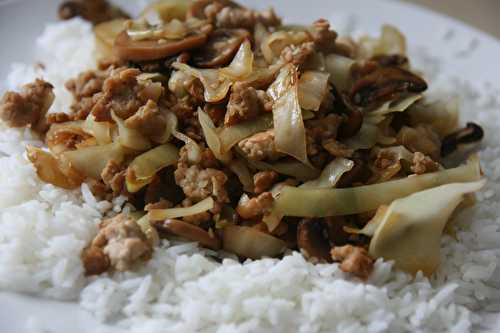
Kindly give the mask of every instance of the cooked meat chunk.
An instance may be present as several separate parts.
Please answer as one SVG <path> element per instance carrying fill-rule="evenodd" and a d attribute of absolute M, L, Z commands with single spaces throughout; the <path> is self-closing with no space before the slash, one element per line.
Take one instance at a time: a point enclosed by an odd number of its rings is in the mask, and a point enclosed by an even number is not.
<path fill-rule="evenodd" d="M 146 237 L 137 224 L 135 220 L 124 214 L 120 214 L 112 218 L 103 221 L 99 226 L 100 230 L 90 245 L 83 253 L 83 260 L 87 274 L 98 274 L 104 271 L 108 267 L 121 271 L 129 270 L 141 260 L 146 260 L 150 258 L 152 253 L 152 246 L 148 241 Z"/>
<path fill-rule="evenodd" d="M 244 219 L 250 219 L 261 216 L 269 212 L 272 206 L 274 199 L 270 192 L 265 192 L 251 199 L 244 195 L 238 204 L 236 208 L 237 213 Z"/>
<path fill-rule="evenodd" d="M 438 135 L 434 131 L 430 126 L 420 125 L 416 127 L 409 127 L 405 126 L 401 128 L 401 129 L 397 135 L 397 140 L 398 144 L 402 144 L 409 150 L 413 152 L 420 152 L 431 157 L 434 160 L 439 160 L 441 147 L 441 142 Z"/>
<path fill-rule="evenodd" d="M 315 51 L 315 47 L 313 42 L 308 42 L 297 45 L 290 45 L 285 47 L 282 51 L 280 56 L 285 62 L 295 64 L 293 65 L 299 66 L 305 63 L 309 58 Z"/>
<path fill-rule="evenodd" d="M 204 168 L 200 165 L 201 161 L 201 158 L 196 161 L 190 160 L 188 149 L 184 146 L 180 152 L 179 162 L 178 160 L 177 168 L 174 173 L 176 184 L 180 186 L 187 198 L 191 199 L 193 202 L 197 202 L 206 198 L 209 196 L 213 196 L 217 202 L 222 203 L 229 202 L 228 194 L 224 186 L 228 179 L 225 173 L 219 170 L 211 168 Z"/>
<path fill-rule="evenodd" d="M 154 142 L 159 142 L 165 131 L 167 124 L 165 116 L 161 112 L 155 102 L 150 99 L 145 105 L 139 108 L 139 110 L 125 121 L 125 125 L 129 128 L 136 129 L 142 134 L 147 137 L 151 138 Z"/>
<path fill-rule="evenodd" d="M 66 82 L 65 86 L 74 96 L 75 100 L 79 101 L 83 98 L 87 97 L 91 97 L 98 92 L 102 91 L 103 84 L 109 73 L 105 71 L 88 70 L 80 74 L 74 79 L 72 79 Z"/>
<path fill-rule="evenodd" d="M 438 163 L 434 161 L 428 156 L 427 156 L 420 152 L 415 152 L 413 158 L 411 169 L 415 174 L 421 174 L 438 171 L 440 167 L 439 163 Z"/>
<path fill-rule="evenodd" d="M 351 157 L 354 153 L 354 150 L 353 150 L 349 148 L 345 145 L 338 141 L 334 139 L 330 139 L 323 141 L 322 145 L 325 150 L 333 156 L 336 157 L 342 157 L 347 158 Z"/>
<path fill-rule="evenodd" d="M 262 171 L 257 173 L 253 176 L 254 184 L 254 190 L 256 194 L 259 194 L 269 189 L 275 182 L 279 176 L 278 172 L 272 171 Z"/>
<path fill-rule="evenodd" d="M 103 83 L 103 93 L 92 109 L 92 113 L 97 121 L 111 121 L 111 111 L 113 110 L 117 116 L 123 119 L 127 119 L 136 113 L 140 107 L 144 105 L 149 100 L 157 102 L 163 91 L 160 83 L 154 83 L 147 81 L 139 81 L 138 77 L 141 73 L 139 70 L 130 68 L 121 68 L 114 71 Z"/>
<path fill-rule="evenodd" d="M 315 45 L 317 50 L 323 52 L 328 53 L 335 50 L 335 42 L 337 38 L 337 33 L 330 29 L 330 25 L 328 21 L 324 19 L 320 19 L 313 23 L 311 30 L 311 34 Z"/>
<path fill-rule="evenodd" d="M 331 251 L 332 260 L 340 262 L 340 269 L 346 273 L 350 273 L 360 278 L 365 280 L 369 277 L 373 270 L 374 260 L 370 257 L 368 253 L 364 248 L 350 245 L 346 245 L 341 247 L 334 247 Z"/>
<path fill-rule="evenodd" d="M 227 106 L 227 111 L 225 116 L 224 123 L 227 126 L 234 125 L 243 121 L 252 119 L 256 117 L 261 113 L 265 112 L 269 107 L 269 103 L 270 99 L 264 91 L 258 91 L 251 87 L 247 87 L 240 89 L 234 89 L 230 96 L 229 102 Z"/>
<path fill-rule="evenodd" d="M 117 7 L 112 5 L 107 0 L 73 0 L 71 1 L 67 1 L 61 4 L 59 8 L 59 17 L 64 20 L 70 19 L 76 16 L 79 16 L 86 20 L 96 24 L 119 18 L 129 18 L 128 14 Z"/>
<path fill-rule="evenodd" d="M 112 192 L 116 195 L 122 194 L 125 190 L 125 181 L 126 171 L 124 166 L 115 162 L 114 160 L 110 160 L 106 165 L 101 174 L 102 181 L 112 190 Z"/>
<path fill-rule="evenodd" d="M 60 112 L 56 113 L 50 113 L 46 115 L 46 118 L 47 122 L 49 125 L 59 123 L 64 123 L 72 120 L 73 119 L 72 115 L 63 112 Z"/>
<path fill-rule="evenodd" d="M 29 126 L 36 132 L 44 133 L 48 128 L 45 116 L 51 105 L 54 99 L 53 87 L 49 82 L 38 79 L 33 83 L 29 83 L 23 87 L 20 93 L 9 91 L 5 93 L 0 103 L 0 117 L 9 127 L 22 127 Z"/>
<path fill-rule="evenodd" d="M 275 14 L 274 10 L 270 9 L 266 11 L 260 12 L 244 8 L 238 8 L 228 6 L 219 10 L 215 16 L 215 23 L 218 28 L 243 28 L 253 30 L 256 23 L 259 22 L 266 26 L 277 26 L 281 24 L 281 20 Z M 213 15 L 218 8 L 214 7 L 208 7 L 206 12 L 210 15 Z"/>
<path fill-rule="evenodd" d="M 183 189 L 184 193 L 187 197 L 197 201 L 204 199 L 211 195 L 213 195 L 219 202 L 228 202 L 227 191 L 223 188 L 227 180 L 225 173 L 219 170 L 209 168 L 207 169 L 203 169 L 197 165 L 193 165 L 187 168 L 178 167 L 175 172 L 176 183 Z"/>
<path fill-rule="evenodd" d="M 250 159 L 259 161 L 262 160 L 275 160 L 285 155 L 277 151 L 275 146 L 274 139 L 274 130 L 269 130 L 267 131 L 258 133 L 248 138 L 244 139 L 238 143 L 239 148 L 240 148 L 245 156 Z"/>

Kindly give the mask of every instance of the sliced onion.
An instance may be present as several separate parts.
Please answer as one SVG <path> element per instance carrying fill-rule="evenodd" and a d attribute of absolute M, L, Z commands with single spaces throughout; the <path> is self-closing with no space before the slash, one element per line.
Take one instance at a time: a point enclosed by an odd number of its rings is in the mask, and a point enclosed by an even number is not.
<path fill-rule="evenodd" d="M 328 80 L 330 74 L 322 72 L 316 71 L 304 71 L 300 77 L 298 87 L 298 95 L 299 103 L 302 108 L 306 110 L 318 111 L 328 91 Z"/>
<path fill-rule="evenodd" d="M 409 95 L 397 101 L 390 101 L 385 103 L 381 106 L 375 110 L 367 113 L 367 119 L 373 118 L 375 123 L 375 119 L 380 120 L 380 118 L 385 116 L 391 113 L 399 112 L 403 112 L 407 110 L 411 106 L 422 98 L 422 95 L 416 94 L 412 94 L 414 95 Z"/>
<path fill-rule="evenodd" d="M 89 114 L 83 124 L 83 129 L 88 133 L 94 137 L 99 145 L 103 145 L 108 144 L 112 142 L 112 131 L 114 127 L 113 123 L 107 122 L 97 122 L 92 114 Z"/>
<path fill-rule="evenodd" d="M 69 149 L 66 144 L 66 139 L 72 136 L 76 136 L 83 141 L 90 136 L 87 134 L 83 127 L 83 121 L 71 121 L 63 123 L 52 124 L 46 134 L 45 141 L 48 147 L 53 154 L 57 155 Z"/>
<path fill-rule="evenodd" d="M 462 201 L 465 195 L 479 190 L 485 185 L 485 180 L 467 183 L 458 183 L 448 184 L 412 194 L 404 198 L 396 200 L 392 203 L 379 220 L 379 223 L 371 240 L 369 250 L 370 255 L 376 258 L 382 257 L 386 260 L 395 260 L 395 266 L 414 275 L 420 270 L 427 276 L 432 275 L 438 266 L 440 258 L 441 236 L 447 222 L 454 211 Z"/>
<path fill-rule="evenodd" d="M 216 158 L 224 163 L 229 163 L 232 158 L 230 151 L 222 153 L 222 146 L 220 138 L 216 132 L 216 128 L 210 116 L 203 111 L 199 107 L 198 112 L 198 119 L 203 131 L 204 136 L 208 146 L 211 150 Z"/>
<path fill-rule="evenodd" d="M 220 77 L 218 69 L 196 69 L 185 64 L 177 62 L 172 64 L 172 67 L 199 79 L 204 87 L 204 97 L 206 102 L 218 102 L 225 98 L 233 82 L 228 79 Z"/>
<path fill-rule="evenodd" d="M 403 34 L 396 28 L 390 25 L 384 25 L 382 28 L 382 32 L 380 38 L 378 39 L 367 36 L 361 38 L 358 43 L 358 49 L 359 57 L 363 59 L 370 58 L 375 55 L 391 55 L 393 54 L 406 55 L 406 40 Z"/>
<path fill-rule="evenodd" d="M 197 143 L 197 142 L 192 139 L 188 136 L 182 133 L 177 130 L 178 120 L 174 113 L 171 112 L 166 115 L 167 119 L 167 127 L 169 132 L 176 138 L 184 143 L 187 149 L 187 153 L 188 159 L 191 163 L 198 164 L 201 160 L 201 149 Z"/>
<path fill-rule="evenodd" d="M 357 214 L 377 209 L 381 205 L 388 204 L 396 199 L 409 195 L 416 192 L 442 185 L 457 182 L 466 182 L 477 181 L 482 177 L 478 158 L 474 157 L 464 166 L 421 175 L 412 176 L 402 179 L 375 184 L 343 189 L 314 189 L 290 187 L 286 187 L 282 190 L 280 195 L 275 201 L 274 210 L 286 216 L 317 217 L 322 217 Z"/>
<path fill-rule="evenodd" d="M 223 230 L 223 246 L 224 250 L 231 252 L 243 257 L 254 259 L 259 259 L 265 257 L 274 257 L 284 252 L 286 248 L 286 243 L 282 240 L 253 228 L 233 225 L 228 225 Z"/>
<path fill-rule="evenodd" d="M 242 80 L 246 78 L 252 73 L 253 69 L 253 64 L 254 56 L 252 51 L 250 42 L 246 39 L 240 46 L 238 51 L 229 66 L 221 69 L 220 71 L 220 75 L 229 79 L 230 80 L 235 81 Z"/>
<path fill-rule="evenodd" d="M 302 188 L 334 188 L 342 176 L 342 175 L 351 170 L 354 166 L 354 162 L 348 159 L 342 158 L 336 158 L 326 166 L 322 171 L 320 176 L 316 179 L 305 183 L 300 186 Z"/>
<path fill-rule="evenodd" d="M 273 117 L 269 114 L 265 114 L 251 120 L 245 121 L 229 127 L 225 127 L 220 130 L 219 135 L 222 147 L 221 151 L 224 153 L 230 151 L 232 147 L 242 140 L 252 135 L 266 130 L 272 128 L 273 124 Z"/>
<path fill-rule="evenodd" d="M 73 189 L 79 187 L 84 180 L 84 178 L 81 174 L 67 166 L 63 167 L 61 161 L 48 152 L 44 151 L 41 149 L 31 146 L 27 146 L 26 149 L 28 158 L 35 168 L 39 178 L 45 182 L 66 189 Z"/>
<path fill-rule="evenodd" d="M 458 97 L 454 97 L 447 100 L 442 100 L 426 103 L 426 102 L 413 105 L 407 112 L 410 118 L 410 124 L 415 125 L 424 123 L 428 124 L 442 137 L 446 136 L 457 129 L 459 124 L 459 108 L 460 102 Z"/>
<path fill-rule="evenodd" d="M 86 176 L 95 179 L 101 179 L 101 174 L 107 163 L 112 160 L 118 163 L 122 162 L 126 153 L 123 147 L 117 143 L 106 144 L 108 145 L 88 147 L 76 150 L 64 152 L 61 156 L 70 162 L 71 166 Z"/>
<path fill-rule="evenodd" d="M 137 130 L 126 127 L 124 120 L 119 117 L 112 110 L 111 114 L 112 118 L 116 123 L 118 127 L 118 140 L 120 144 L 124 147 L 139 151 L 143 151 L 149 149 L 151 145 L 150 141 L 145 137 Z"/>
<path fill-rule="evenodd" d="M 273 108 L 273 120 L 275 135 L 275 145 L 277 150 L 293 157 L 305 164 L 309 165 L 306 146 L 306 136 L 305 129 L 302 117 L 302 112 L 299 104 L 298 93 L 298 83 L 297 70 L 292 64 L 287 64 L 281 69 L 280 73 L 275 81 L 268 90 L 268 94 L 274 99 Z"/>
<path fill-rule="evenodd" d="M 138 156 L 130 163 L 126 177 L 126 185 L 129 192 L 134 193 L 138 191 L 143 187 L 151 182 L 156 174 L 165 167 L 175 164 L 178 159 L 178 149 L 174 146 L 170 144 L 163 144 L 152 149 Z"/>
<path fill-rule="evenodd" d="M 244 191 L 249 192 L 254 192 L 254 184 L 251 173 L 250 172 L 247 166 L 242 160 L 238 159 L 234 159 L 229 165 L 229 169 L 234 173 L 235 173 L 239 180 L 243 186 Z"/>
<path fill-rule="evenodd" d="M 162 221 L 168 219 L 173 219 L 186 216 L 190 216 L 202 213 L 207 211 L 213 209 L 214 205 L 214 201 L 211 196 L 199 202 L 192 206 L 183 208 L 157 209 L 153 209 L 148 211 L 148 217 L 150 221 Z"/>

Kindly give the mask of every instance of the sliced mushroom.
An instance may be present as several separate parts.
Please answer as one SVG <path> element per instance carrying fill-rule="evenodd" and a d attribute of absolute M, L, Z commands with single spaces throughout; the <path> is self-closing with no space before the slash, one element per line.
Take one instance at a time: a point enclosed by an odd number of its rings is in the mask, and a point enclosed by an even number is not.
<path fill-rule="evenodd" d="M 406 93 L 418 93 L 427 89 L 427 84 L 423 79 L 408 71 L 397 67 L 381 67 L 355 81 L 350 93 L 350 98 L 353 104 L 362 107 L 369 107 L 378 105 L 380 103 L 396 98 L 398 95 Z"/>
<path fill-rule="evenodd" d="M 218 29 L 211 34 L 206 44 L 192 55 L 192 62 L 198 67 L 205 68 L 220 67 L 229 64 L 238 50 L 241 44 L 246 38 L 250 38 L 250 34 L 247 30 L 241 29 Z"/>
<path fill-rule="evenodd" d="M 353 183 L 362 182 L 366 181 L 371 176 L 371 172 L 366 163 L 363 159 L 359 158 L 354 158 L 354 167 L 349 171 L 343 174 L 337 184 L 337 188 L 344 188 L 352 186 Z"/>
<path fill-rule="evenodd" d="M 59 7 L 58 14 L 61 19 L 66 20 L 79 16 L 88 21 L 92 22 L 93 24 L 97 24 L 119 18 L 129 18 L 129 15 L 119 8 L 110 4 L 105 0 L 74 0 L 72 1 L 64 1 Z"/>
<path fill-rule="evenodd" d="M 224 249 L 230 252 L 235 253 L 240 256 L 253 259 L 259 259 L 263 257 L 275 257 L 282 253 L 286 248 L 286 243 L 282 240 L 275 237 L 269 234 L 258 230 L 258 229 L 250 227 L 233 225 L 228 225 L 223 230 L 223 245 Z"/>
<path fill-rule="evenodd" d="M 189 240 L 197 242 L 203 246 L 216 250 L 221 249 L 221 243 L 215 234 L 212 234 L 205 230 L 199 227 L 189 223 L 180 220 L 172 219 L 167 219 L 167 220 L 153 223 L 159 232 L 166 232 Z"/>
<path fill-rule="evenodd" d="M 325 224 L 320 220 L 303 219 L 299 224 L 297 231 L 297 245 L 305 256 L 313 262 L 333 262 L 330 253 L 331 248 L 328 235 L 328 231 Z"/>
<path fill-rule="evenodd" d="M 478 125 L 474 123 L 471 122 L 467 123 L 465 128 L 460 129 L 450 134 L 443 138 L 441 148 L 441 154 L 443 157 L 448 155 L 454 152 L 460 145 L 467 144 L 478 143 L 483 139 L 484 135 L 484 130 Z"/>
<path fill-rule="evenodd" d="M 130 38 L 125 30 L 116 37 L 114 48 L 114 52 L 117 57 L 123 60 L 138 61 L 156 60 L 165 58 L 182 52 L 188 50 L 200 47 L 207 41 L 207 34 L 202 32 L 186 36 L 184 39 L 178 40 L 145 40 L 135 41 Z"/>

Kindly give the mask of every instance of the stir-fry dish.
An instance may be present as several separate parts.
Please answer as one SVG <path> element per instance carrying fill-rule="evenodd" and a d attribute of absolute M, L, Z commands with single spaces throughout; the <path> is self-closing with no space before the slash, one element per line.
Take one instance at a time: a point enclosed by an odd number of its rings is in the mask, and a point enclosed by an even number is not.
<path fill-rule="evenodd" d="M 384 26 L 379 37 L 350 38 L 338 35 L 324 18 L 305 26 L 284 24 L 272 9 L 258 12 L 228 0 L 163 0 L 148 7 L 135 19 L 104 1 L 68 1 L 61 6 L 59 15 L 64 19 L 79 16 L 93 23 L 97 48 L 98 68 L 84 72 L 65 84 L 74 97 L 71 109 L 63 113 L 48 112 L 54 99 L 53 86 L 40 78 L 18 92 L 6 92 L 0 104 L 0 118 L 10 127 L 28 127 L 42 137 L 47 147 L 27 147 L 27 156 L 43 181 L 65 189 L 77 189 L 85 182 L 95 196 L 105 201 L 124 196 L 136 210 L 107 218 L 100 223 L 98 233 L 81 255 L 87 275 L 134 269 L 150 259 L 162 237 L 198 242 L 200 246 L 235 254 L 240 258 L 280 257 L 288 250 L 298 250 L 313 263 L 339 262 L 340 269 L 363 279 L 369 278 L 377 258 L 394 261 L 398 268 L 413 274 L 419 271 L 431 276 L 439 264 L 441 234 L 453 231 L 449 221 L 456 208 L 470 206 L 472 194 L 485 185 L 476 155 L 466 157 L 463 149 L 481 141 L 484 132 L 478 124 L 459 125 L 457 105 L 453 100 L 431 101 L 424 96 L 429 84 L 409 63 L 404 35 L 391 25 Z M 463 156 L 461 165 L 446 162 L 451 156 Z"/>

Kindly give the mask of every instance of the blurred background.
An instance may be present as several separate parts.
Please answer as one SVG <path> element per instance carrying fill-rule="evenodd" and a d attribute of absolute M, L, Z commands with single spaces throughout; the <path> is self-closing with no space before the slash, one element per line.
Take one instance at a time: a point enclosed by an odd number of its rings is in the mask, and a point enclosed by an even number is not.
<path fill-rule="evenodd" d="M 399 0 L 401 1 L 416 4 L 459 19 L 494 36 L 498 39 L 500 39 L 500 0 Z"/>

